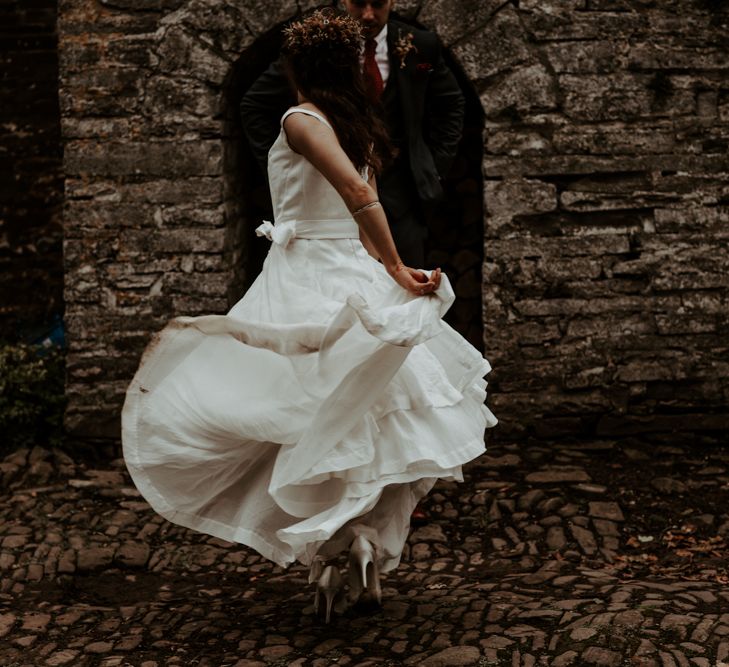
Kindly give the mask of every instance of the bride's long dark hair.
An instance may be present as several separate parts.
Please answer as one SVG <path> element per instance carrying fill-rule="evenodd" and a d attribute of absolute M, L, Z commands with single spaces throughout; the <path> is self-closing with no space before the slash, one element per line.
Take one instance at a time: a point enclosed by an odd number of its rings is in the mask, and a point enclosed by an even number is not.
<path fill-rule="evenodd" d="M 305 98 L 323 111 L 332 125 L 342 148 L 358 170 L 368 165 L 378 174 L 383 166 L 393 155 L 393 148 L 377 108 L 369 95 L 361 72 L 359 59 L 360 41 L 359 24 L 345 13 L 331 7 L 313 12 L 287 29 L 283 49 L 287 73 L 295 86 Z"/>

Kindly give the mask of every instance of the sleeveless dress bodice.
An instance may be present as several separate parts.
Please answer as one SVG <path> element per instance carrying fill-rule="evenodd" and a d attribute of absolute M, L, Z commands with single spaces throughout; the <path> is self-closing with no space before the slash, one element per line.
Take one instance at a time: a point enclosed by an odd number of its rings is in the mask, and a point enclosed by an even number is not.
<path fill-rule="evenodd" d="M 315 239 L 338 238 L 359 238 L 359 229 L 339 193 L 309 161 L 290 147 L 283 125 L 286 118 L 293 113 L 302 113 L 313 117 L 331 128 L 330 124 L 322 115 L 308 109 L 295 107 L 288 110 L 281 119 L 281 129 L 279 135 L 269 151 L 268 173 L 275 223 L 266 222 L 257 230 L 260 235 L 267 235 L 273 242 L 287 241 L 294 237 Z M 366 168 L 360 176 L 366 179 Z"/>

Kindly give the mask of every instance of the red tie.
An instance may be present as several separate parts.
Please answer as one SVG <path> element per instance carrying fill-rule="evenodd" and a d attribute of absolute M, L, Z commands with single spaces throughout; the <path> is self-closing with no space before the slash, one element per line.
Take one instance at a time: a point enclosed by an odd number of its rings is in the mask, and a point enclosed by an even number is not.
<path fill-rule="evenodd" d="M 374 100 L 378 101 L 384 89 L 383 79 L 375 58 L 376 42 L 375 38 L 367 38 L 365 42 L 363 73 L 367 85 Z"/>

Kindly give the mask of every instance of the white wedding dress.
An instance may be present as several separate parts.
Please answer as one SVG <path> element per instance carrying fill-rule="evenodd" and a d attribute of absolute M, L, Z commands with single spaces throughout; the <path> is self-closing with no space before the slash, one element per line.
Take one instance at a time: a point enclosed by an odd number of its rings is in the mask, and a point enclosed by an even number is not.
<path fill-rule="evenodd" d="M 245 296 L 225 315 L 176 318 L 150 342 L 128 391 L 122 417 L 124 457 L 134 483 L 153 509 L 171 522 L 250 547 L 285 568 L 297 560 L 308 565 L 317 553 L 330 557 L 349 547 L 354 536 L 362 532 L 378 546 L 381 572 L 398 566 L 415 504 L 431 489 L 437 478 L 463 481 L 461 465 L 484 453 L 484 430 L 497 422 L 484 403 L 488 361 L 440 318 L 455 299 L 445 274 L 435 295 L 414 298 L 395 283 L 380 264 L 369 256 L 359 240 L 358 229 L 339 194 L 311 164 L 289 147 L 283 128 L 269 155 L 269 176 L 276 223 L 265 223 L 256 231 L 273 241 L 263 269 Z M 325 118 L 309 110 L 293 108 L 286 113 L 305 112 L 328 124 Z"/>

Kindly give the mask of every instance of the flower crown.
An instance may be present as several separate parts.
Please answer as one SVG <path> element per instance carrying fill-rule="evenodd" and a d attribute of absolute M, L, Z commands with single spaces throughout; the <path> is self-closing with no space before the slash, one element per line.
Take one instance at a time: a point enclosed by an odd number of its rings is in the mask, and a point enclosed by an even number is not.
<path fill-rule="evenodd" d="M 358 22 L 345 13 L 340 13 L 330 8 L 313 11 L 309 16 L 291 24 L 283 30 L 284 38 L 283 48 L 287 54 L 296 55 L 312 50 L 327 49 L 337 51 L 350 51 L 354 54 L 359 54 L 362 37 L 361 27 Z"/>

